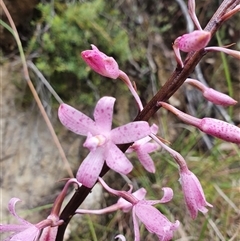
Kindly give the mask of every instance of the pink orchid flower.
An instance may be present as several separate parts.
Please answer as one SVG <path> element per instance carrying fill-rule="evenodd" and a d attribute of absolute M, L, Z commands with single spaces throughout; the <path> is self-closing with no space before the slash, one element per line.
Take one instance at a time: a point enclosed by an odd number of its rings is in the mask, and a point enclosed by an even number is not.
<path fill-rule="evenodd" d="M 234 125 L 228 123 L 224 121 L 212 118 L 204 117 L 206 118 L 199 119 L 183 112 L 172 106 L 171 105 L 164 102 L 160 102 L 158 103 L 162 105 L 161 106 L 175 114 L 177 117 L 186 123 L 194 126 L 201 130 L 203 132 L 226 141 L 238 144 L 240 144 L 240 128 Z"/>
<path fill-rule="evenodd" d="M 132 209 L 133 221 L 134 225 L 135 241 L 139 241 L 140 237 L 139 226 L 137 218 L 143 223 L 148 231 L 157 235 L 160 241 L 170 241 L 173 237 L 173 232 L 178 228 L 180 224 L 178 220 L 174 223 L 171 223 L 159 210 L 152 206 L 156 204 L 169 202 L 173 198 L 173 193 L 172 189 L 167 187 L 163 188 L 164 194 L 161 200 L 144 200 L 145 195 L 142 191 L 138 193 L 140 198 L 137 197 L 137 195 L 133 195 L 129 192 L 115 190 L 111 188 L 104 182 L 102 178 L 97 179 L 107 191 L 117 196 L 119 196 L 127 201 L 132 204 Z M 126 211 L 129 207 L 129 204 L 126 202 Z"/>
<path fill-rule="evenodd" d="M 90 118 L 81 112 L 66 104 L 61 104 L 58 111 L 58 115 L 61 122 L 65 127 L 77 134 L 87 136 L 84 146 L 88 148 L 90 152 L 79 167 L 76 177 L 78 181 L 87 187 L 91 188 L 96 182 L 102 168 L 105 160 L 108 167 L 119 173 L 128 174 L 133 168 L 132 164 L 117 146 L 119 144 L 131 143 L 149 135 L 151 131 L 148 123 L 144 121 L 138 121 L 129 123 L 120 127 L 115 128 L 111 130 L 112 123 L 113 109 L 115 98 L 111 97 L 103 97 L 98 102 L 94 111 L 94 121 Z"/>
<path fill-rule="evenodd" d="M 171 188 L 163 188 L 164 194 L 161 200 L 145 200 L 146 190 L 142 188 L 132 194 L 132 188 L 128 191 L 120 191 L 110 188 L 99 176 L 98 180 L 107 191 L 115 195 L 121 197 L 116 204 L 104 209 L 100 210 L 86 210 L 78 209 L 75 213 L 81 214 L 86 213 L 97 214 L 101 214 L 114 211 L 120 209 L 125 212 L 132 210 L 135 237 L 134 241 L 140 241 L 140 237 L 139 226 L 137 218 L 143 223 L 148 231 L 157 235 L 160 241 L 167 241 L 171 240 L 173 236 L 173 232 L 179 227 L 179 221 L 174 222 L 176 223 L 171 223 L 159 210 L 152 206 L 156 204 L 169 202 L 173 196 L 173 192 Z"/>
<path fill-rule="evenodd" d="M 151 137 L 147 136 L 135 142 L 134 143 L 134 144 L 130 146 L 126 152 L 127 153 L 136 152 L 138 158 L 140 162 L 147 171 L 151 173 L 155 173 L 155 166 L 153 161 L 149 154 L 150 153 L 156 151 L 159 147 L 159 145 L 155 143 L 149 143 L 152 139 Z M 157 134 L 158 130 L 158 126 L 154 124 L 151 127 L 152 134 Z"/>
<path fill-rule="evenodd" d="M 185 202 L 191 216 L 194 220 L 197 216 L 199 210 L 203 213 L 209 212 L 208 211 L 207 207 L 205 206 L 214 207 L 206 201 L 202 187 L 197 177 L 186 167 L 182 169 L 180 169 L 180 181 L 184 195 Z"/>
<path fill-rule="evenodd" d="M 0 224 L 0 233 L 7 232 L 12 232 L 14 233 L 1 241 L 38 241 L 36 240 L 43 241 L 55 241 L 56 235 L 57 235 L 58 225 L 61 225 L 63 221 L 59 221 L 59 217 L 52 214 L 48 216 L 48 218 L 36 224 L 33 224 L 18 216 L 15 210 L 15 206 L 18 201 L 20 201 L 20 199 L 16 198 L 12 198 L 9 202 L 8 208 L 10 213 L 17 219 L 20 224 Z"/>
<path fill-rule="evenodd" d="M 174 159 L 179 166 L 180 172 L 180 183 L 181 183 L 185 201 L 187 207 L 192 218 L 195 219 L 197 215 L 198 211 L 198 210 L 204 213 L 208 211 L 204 206 L 208 206 L 212 207 L 212 205 L 206 202 L 206 201 L 203 190 L 200 183 L 195 175 L 188 169 L 187 164 L 185 160 L 182 156 L 182 155 L 163 143 L 158 139 L 153 136 L 154 140 L 161 145 L 161 147 L 167 151 Z"/>
<path fill-rule="evenodd" d="M 67 192 L 69 185 L 73 183 L 80 185 L 74 177 L 68 180 L 63 189 L 56 199 L 53 205 L 50 215 L 44 220 L 36 224 L 32 224 L 22 218 L 18 216 L 15 210 L 15 204 L 21 200 L 17 198 L 13 198 L 9 201 L 8 208 L 10 213 L 18 220 L 20 224 L 0 224 L 0 233 L 5 232 L 13 232 L 13 234 L 1 241 L 55 241 L 58 229 L 58 226 L 63 224 L 63 220 L 59 220 L 59 214 L 62 204 Z"/>
<path fill-rule="evenodd" d="M 22 218 L 18 216 L 15 210 L 15 206 L 18 201 L 20 201 L 21 200 L 17 198 L 13 198 L 9 201 L 8 208 L 9 212 L 17 219 L 20 224 L 1 224 L 0 227 L 0 232 L 15 232 L 7 238 L 2 241 L 27 241 L 25 240 L 31 241 L 35 241 L 38 237 L 40 233 L 40 228 L 35 225 L 30 223 Z"/>

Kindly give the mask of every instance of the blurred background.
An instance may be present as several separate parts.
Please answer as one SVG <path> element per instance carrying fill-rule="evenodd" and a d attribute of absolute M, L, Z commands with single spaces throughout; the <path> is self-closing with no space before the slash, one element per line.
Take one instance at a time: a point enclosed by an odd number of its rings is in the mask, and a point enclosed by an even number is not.
<path fill-rule="evenodd" d="M 70 1 L 4 0 L 18 29 L 28 63 L 32 80 L 52 123 L 67 156 L 71 169 L 75 173 L 87 153 L 82 144 L 85 138 L 66 130 L 57 119 L 57 109 L 59 105 L 42 82 L 43 77 L 49 82 L 63 101 L 91 116 L 97 100 L 106 94 L 117 97 L 113 126 L 121 125 L 133 120 L 137 113 L 136 105 L 128 90 L 120 80 L 107 79 L 93 72 L 83 61 L 80 55 L 81 51 L 91 48 L 89 44 L 94 44 L 103 52 L 115 58 L 121 69 L 128 74 L 131 80 L 135 82 L 143 104 L 147 103 L 151 98 L 164 84 L 176 66 L 172 48 L 173 41 L 179 36 L 193 29 L 192 23 L 187 20 L 186 1 L 148 0 L 114 0 Z M 208 202 L 215 206 L 204 216 L 201 212 L 194 222 L 187 213 L 180 186 L 177 167 L 169 154 L 161 150 L 151 154 L 157 169 L 155 174 L 147 173 L 134 155 L 128 155 L 136 168 L 128 176 L 136 189 L 143 186 L 148 190 L 147 199 L 162 199 L 161 187 L 168 186 L 174 190 L 174 199 L 169 203 L 156 207 L 172 221 L 178 219 L 181 223 L 179 230 L 175 232 L 174 240 L 222 240 L 239 240 L 240 232 L 240 155 L 239 146 L 204 135 L 195 128 L 186 125 L 161 108 L 149 122 L 158 124 L 160 136 L 172 143 L 171 147 L 182 154 L 191 169 L 198 177 L 203 186 Z M 33 222 L 37 222 L 48 215 L 52 203 L 64 184 L 57 181 L 69 176 L 59 153 L 23 77 L 22 65 L 16 43 L 10 32 L 0 26 L 1 67 L 1 134 L 1 210 L 3 223 L 12 221 L 6 209 L 9 199 L 15 195 L 24 201 L 17 206 L 20 214 Z M 239 102 L 234 107 L 224 108 L 211 104 L 203 99 L 201 93 L 185 84 L 168 101 L 180 110 L 200 118 L 207 116 L 224 120 L 239 126 L 240 122 L 240 62 L 231 57 L 217 53 L 208 53 L 191 76 L 219 91 L 228 94 Z M 133 227 L 131 214 L 124 214 L 119 211 L 108 215 L 97 216 L 93 215 L 78 216 L 70 223 L 66 240 L 72 241 L 79 240 L 114 240 L 115 235 L 121 233 L 125 235 L 127 240 L 133 240 Z M 236 43 L 231 48 L 240 51 L 240 18 L 238 14 L 225 23 L 211 41 L 210 46 L 226 45 Z M 222 1 L 213 0 L 196 1 L 197 15 L 203 28 L 209 20 Z M 116 198 L 104 192 L 99 187 L 89 196 L 92 200 L 82 207 L 95 209 L 103 208 L 116 202 Z M 128 190 L 126 182 L 120 175 L 110 171 L 105 178 L 112 188 Z M 155 241 L 158 237 L 149 233 L 141 226 L 141 240 Z M 1 19 L 8 24 L 5 14 L 1 10 Z"/>

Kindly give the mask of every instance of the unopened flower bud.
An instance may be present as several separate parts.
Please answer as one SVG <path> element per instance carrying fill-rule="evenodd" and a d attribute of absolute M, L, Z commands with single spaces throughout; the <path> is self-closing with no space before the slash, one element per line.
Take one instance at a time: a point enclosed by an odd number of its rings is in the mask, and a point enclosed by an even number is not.
<path fill-rule="evenodd" d="M 177 63 L 182 69 L 184 66 L 184 65 L 181 58 L 180 51 L 186 52 L 197 51 L 206 47 L 211 38 L 211 33 L 207 31 L 201 30 L 196 30 L 192 32 L 185 34 L 179 37 L 175 40 L 173 44 L 173 48 Z"/>
<path fill-rule="evenodd" d="M 120 73 L 120 71 L 117 63 L 114 58 L 108 56 L 103 53 L 104 52 L 99 51 L 97 47 L 93 45 L 90 46 L 92 46 L 92 50 L 86 50 L 81 53 L 81 55 L 83 59 L 94 71 L 103 76 L 114 79 L 117 79 Z"/>
<path fill-rule="evenodd" d="M 238 102 L 229 96 L 225 94 L 215 90 L 211 88 L 207 88 L 203 93 L 203 96 L 208 100 L 217 105 L 227 106 L 234 105 Z"/>
<path fill-rule="evenodd" d="M 234 105 L 238 102 L 229 96 L 216 90 L 215 90 L 204 85 L 199 81 L 194 79 L 189 78 L 187 79 L 186 79 L 185 83 L 188 83 L 197 88 L 201 91 L 204 97 L 209 101 L 217 105 L 227 106 Z"/>
<path fill-rule="evenodd" d="M 229 142 L 240 144 L 240 128 L 234 125 L 228 123 L 224 121 L 212 118 L 207 118 L 199 119 L 190 115 L 187 114 L 168 104 L 164 102 L 159 102 L 164 108 L 170 111 L 176 115 L 180 119 L 186 123 L 194 126 L 198 128 L 205 133 Z"/>
<path fill-rule="evenodd" d="M 239 128 L 236 126 L 220 120 L 211 118 L 202 118 L 200 122 L 198 127 L 199 129 L 207 134 L 214 136 L 226 141 L 234 143 L 240 144 L 240 128 Z"/>
<path fill-rule="evenodd" d="M 198 30 L 193 31 L 193 32 L 185 34 L 179 37 L 174 41 L 174 45 L 178 47 L 180 50 L 184 52 L 197 51 L 207 46 L 208 42 L 209 42 L 211 37 L 211 33 L 207 31 L 199 30 Z"/>

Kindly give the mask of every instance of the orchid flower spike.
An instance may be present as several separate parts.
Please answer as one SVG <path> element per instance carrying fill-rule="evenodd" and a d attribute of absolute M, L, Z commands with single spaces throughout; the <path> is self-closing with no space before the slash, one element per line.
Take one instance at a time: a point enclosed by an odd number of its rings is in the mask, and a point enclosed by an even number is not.
<path fill-rule="evenodd" d="M 206 201 L 204 193 L 201 185 L 197 177 L 186 167 L 181 169 L 180 170 L 180 178 L 179 180 L 182 187 L 183 192 L 185 201 L 187 207 L 191 217 L 194 219 L 197 217 L 198 211 L 200 211 L 205 214 L 208 210 L 205 206 L 214 207 Z"/>
<path fill-rule="evenodd" d="M 140 237 L 139 226 L 137 218 L 143 223 L 148 231 L 156 234 L 160 241 L 170 241 L 173 237 L 173 232 L 178 228 L 180 224 L 178 220 L 174 223 L 171 223 L 159 210 L 152 206 L 159 203 L 165 203 L 171 200 L 173 196 L 173 192 L 171 188 L 166 187 L 161 189 L 164 191 L 164 195 L 161 200 L 145 200 L 143 194 L 142 197 L 138 198 L 130 193 L 125 191 L 121 191 L 115 190 L 111 188 L 104 182 L 102 178 L 98 178 L 99 181 L 107 191 L 124 199 L 128 202 L 126 207 L 130 208 L 129 204 L 131 205 L 132 209 L 133 221 L 134 225 L 135 241 L 140 241 Z"/>
<path fill-rule="evenodd" d="M 184 52 L 198 51 L 206 47 L 209 42 L 211 38 L 211 33 L 207 31 L 201 30 L 195 30 L 195 31 L 183 35 L 179 37 L 175 40 L 173 44 L 173 48 L 175 55 L 176 61 L 183 69 L 184 65 L 181 58 L 180 51 L 180 50 Z"/>
<path fill-rule="evenodd" d="M 58 111 L 58 115 L 61 122 L 65 127 L 77 134 L 88 137 L 83 145 L 91 151 L 81 164 L 78 170 L 76 177 L 78 181 L 87 187 L 91 188 L 95 184 L 103 166 L 105 160 L 109 168 L 119 173 L 128 174 L 133 168 L 132 164 L 117 146 L 119 144 L 131 143 L 149 135 L 151 131 L 148 123 L 144 121 L 131 122 L 115 129 L 111 130 L 112 123 L 113 109 L 115 98 L 111 97 L 102 97 L 97 103 L 94 112 L 94 121 L 90 118 L 81 112 L 66 104 L 61 104 Z"/>
<path fill-rule="evenodd" d="M 83 59 L 90 67 L 92 69 L 99 74 L 105 77 L 111 78 L 114 79 L 120 78 L 128 87 L 135 99 L 137 103 L 140 110 L 140 112 L 143 108 L 143 106 L 139 96 L 136 91 L 128 76 L 122 71 L 120 70 L 118 65 L 114 58 L 108 56 L 102 52 L 95 46 L 93 44 L 91 45 L 92 49 L 93 50 L 88 50 L 82 51 L 81 55 Z"/>
<path fill-rule="evenodd" d="M 207 118 L 199 119 L 190 115 L 187 114 L 168 104 L 164 102 L 160 102 L 157 104 L 161 104 L 161 106 L 175 114 L 180 119 L 186 123 L 192 125 L 196 127 L 205 133 L 229 142 L 240 144 L 240 129 L 236 126 L 220 120 L 212 118 Z"/>
<path fill-rule="evenodd" d="M 150 153 L 156 151 L 158 148 L 159 150 L 159 145 L 155 143 L 148 142 L 152 140 L 152 138 L 148 136 L 137 141 L 127 149 L 126 153 L 136 152 L 138 158 L 141 163 L 146 170 L 151 173 L 155 173 L 155 166 L 153 161 L 149 154 Z M 158 126 L 154 124 L 151 127 L 152 134 L 157 134 L 158 128 Z"/>
<path fill-rule="evenodd" d="M 235 100 L 227 95 L 215 90 L 204 85 L 199 81 L 194 79 L 188 78 L 184 82 L 190 84 L 200 90 L 205 98 L 213 103 L 217 105 L 226 106 L 234 105 L 238 102 Z"/>

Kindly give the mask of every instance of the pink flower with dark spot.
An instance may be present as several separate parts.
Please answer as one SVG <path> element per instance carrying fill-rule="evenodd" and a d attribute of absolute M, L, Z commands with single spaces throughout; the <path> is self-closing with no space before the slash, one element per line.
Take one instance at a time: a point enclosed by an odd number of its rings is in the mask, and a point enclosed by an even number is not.
<path fill-rule="evenodd" d="M 84 146 L 90 150 L 90 152 L 80 166 L 76 176 L 77 180 L 84 185 L 90 188 L 95 184 L 103 166 L 105 159 L 108 166 L 115 171 L 124 174 L 128 174 L 133 168 L 132 164 L 117 146 L 119 144 L 131 143 L 144 137 L 148 136 L 151 132 L 151 130 L 148 123 L 144 121 L 131 122 L 125 125 L 112 129 L 111 130 L 112 122 L 113 108 L 115 100 L 113 97 L 103 97 L 98 102 L 94 111 L 94 117 L 95 121 L 90 118 L 81 112 L 66 104 L 61 104 L 58 111 L 59 118 L 62 124 L 70 130 L 80 135 L 87 136 Z"/>

